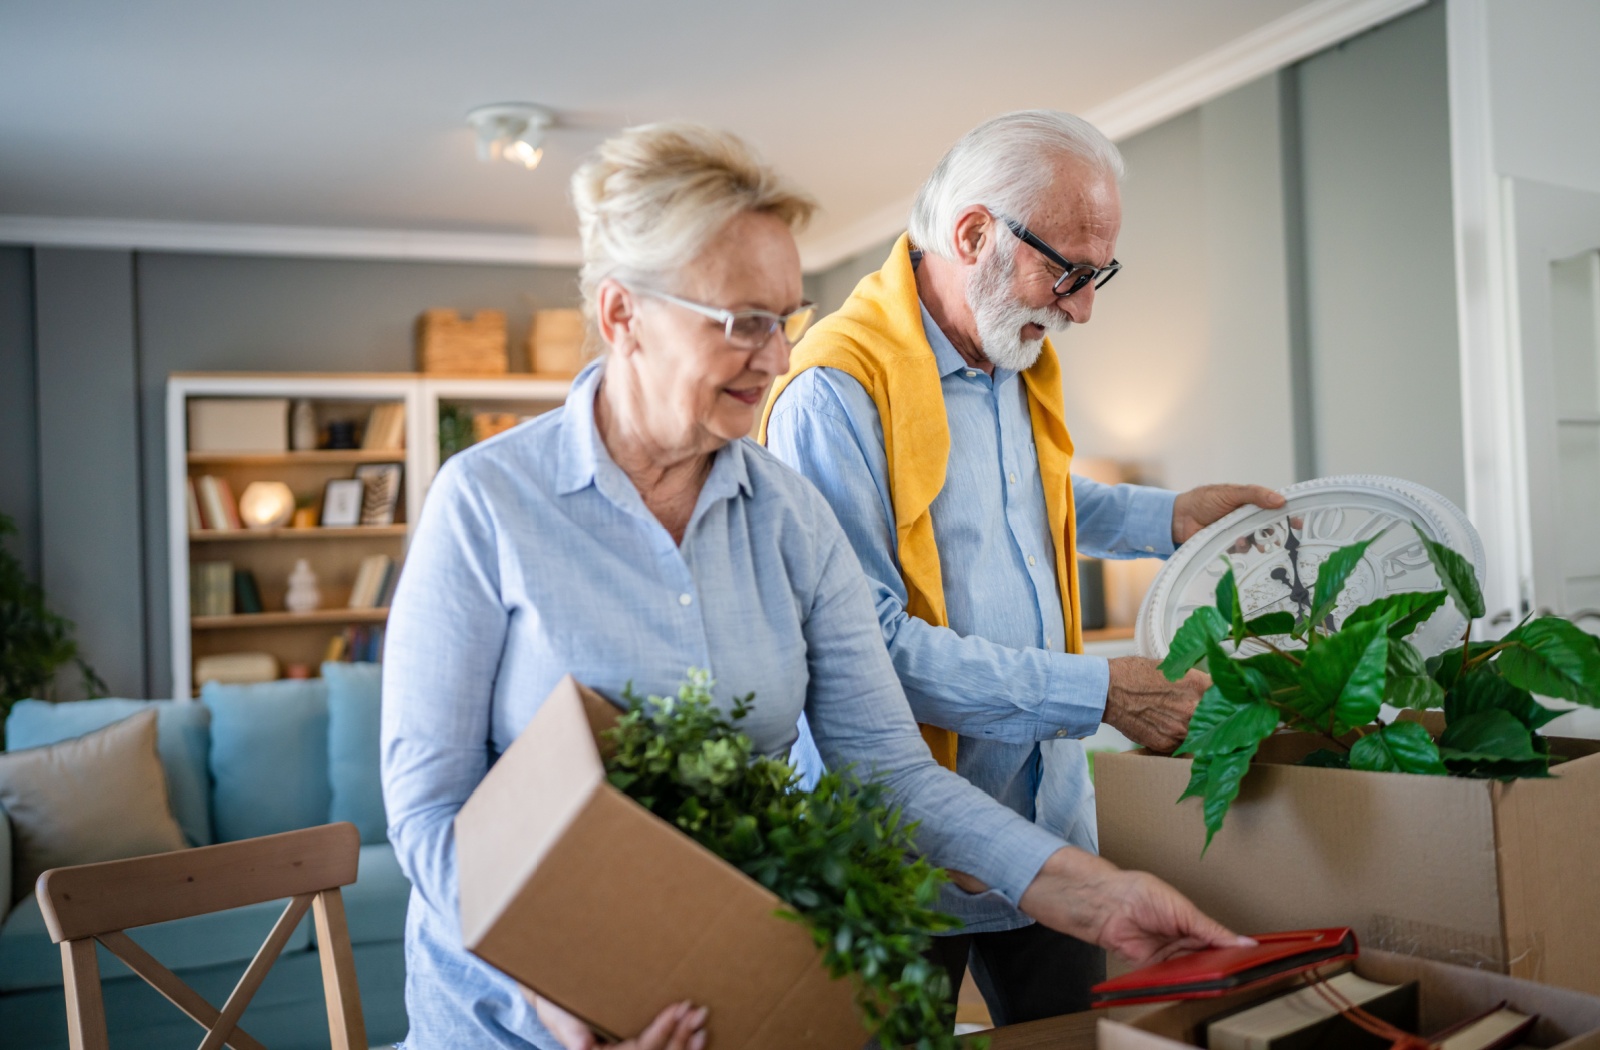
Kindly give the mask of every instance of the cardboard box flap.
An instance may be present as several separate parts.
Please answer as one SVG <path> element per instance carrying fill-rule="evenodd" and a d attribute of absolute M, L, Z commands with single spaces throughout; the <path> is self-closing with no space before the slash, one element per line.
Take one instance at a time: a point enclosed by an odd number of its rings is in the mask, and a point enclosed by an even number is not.
<path fill-rule="evenodd" d="M 591 721 L 600 716 L 574 679 L 564 677 L 518 737 L 493 766 L 455 818 L 463 938 L 470 945 L 505 909 L 529 876 L 604 783 L 605 773 Z"/>

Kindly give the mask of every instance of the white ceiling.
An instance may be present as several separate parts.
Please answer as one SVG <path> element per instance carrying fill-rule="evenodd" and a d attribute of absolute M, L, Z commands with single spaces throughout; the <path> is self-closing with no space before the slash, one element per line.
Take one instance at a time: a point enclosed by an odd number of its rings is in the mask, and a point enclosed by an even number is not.
<path fill-rule="evenodd" d="M 567 239 L 575 233 L 565 184 L 578 159 L 610 131 L 636 122 L 688 117 L 743 134 L 824 206 L 808 237 L 808 262 L 829 261 L 888 233 L 927 170 L 956 137 L 989 114 L 1025 107 L 1053 107 L 1116 119 L 1117 109 L 1177 70 L 1203 75 L 1246 42 L 1272 41 L 1315 16 L 1361 27 L 1421 0 L 814 0 L 569 0 L 565 4 L 507 0 L 221 3 L 212 0 L 162 0 L 37 3 L 0 0 L 0 219 L 137 220 L 146 224 L 235 224 Z M 562 119 L 536 172 L 477 161 L 464 114 L 475 105 L 512 99 L 553 106 Z"/>

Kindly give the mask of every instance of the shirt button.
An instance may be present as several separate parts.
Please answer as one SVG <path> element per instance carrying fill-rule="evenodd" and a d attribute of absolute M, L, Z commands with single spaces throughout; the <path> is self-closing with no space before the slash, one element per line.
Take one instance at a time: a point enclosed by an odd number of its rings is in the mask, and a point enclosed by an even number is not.
<path fill-rule="evenodd" d="M 1155 549 L 1153 546 L 1147 546 L 1143 549 L 1148 553 L 1154 553 Z"/>
<path fill-rule="evenodd" d="M 681 606 L 689 606 L 693 600 L 692 596 L 688 593 L 684 593 L 679 595 L 678 601 Z"/>
<path fill-rule="evenodd" d="M 1045 636 L 1045 647 L 1048 649 L 1052 647 L 1053 643 L 1049 636 Z"/>
<path fill-rule="evenodd" d="M 1035 556 L 1029 555 L 1027 558 L 1027 562 L 1030 567 L 1036 565 L 1036 560 Z"/>
<path fill-rule="evenodd" d="M 968 370 L 964 373 L 967 378 L 975 378 L 977 374 L 975 370 Z"/>
<path fill-rule="evenodd" d="M 1058 738 L 1064 738 L 1068 736 L 1068 731 L 1064 729 L 1060 729 L 1056 731 L 1055 736 Z"/>
<path fill-rule="evenodd" d="M 1012 484 L 1017 484 L 1017 475 L 1013 472 L 1008 474 L 1008 481 Z"/>

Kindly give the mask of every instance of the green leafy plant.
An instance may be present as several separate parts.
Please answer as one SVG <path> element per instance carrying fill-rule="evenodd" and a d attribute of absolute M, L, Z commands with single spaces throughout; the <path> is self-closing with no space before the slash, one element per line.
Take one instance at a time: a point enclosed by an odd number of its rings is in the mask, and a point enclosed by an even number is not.
<path fill-rule="evenodd" d="M 924 957 L 933 934 L 954 928 L 957 921 L 932 910 L 946 872 L 912 856 L 914 824 L 906 824 L 877 781 L 862 782 L 845 772 L 828 771 L 813 790 L 801 790 L 795 770 L 781 759 L 758 755 L 738 725 L 750 712 L 753 695 L 735 700 L 730 717 L 713 706 L 709 674 L 692 669 L 675 698 L 641 698 L 625 690 L 626 712 L 607 736 L 616 747 L 607 761 L 608 781 L 775 893 L 788 906 L 778 914 L 807 925 L 833 977 L 852 976 L 857 983 L 856 1002 L 867 1025 L 883 1046 L 913 1046 L 921 1050 L 954 1050 L 953 1013 L 948 976 Z"/>
<path fill-rule="evenodd" d="M 1213 676 L 1177 753 L 1194 756 L 1190 781 L 1181 799 L 1201 797 L 1208 847 L 1237 794 L 1260 743 L 1282 726 L 1323 737 L 1328 746 L 1309 755 L 1303 764 L 1367 771 L 1505 779 L 1548 776 L 1553 757 L 1539 729 L 1559 715 L 1535 697 L 1554 697 L 1600 707 L 1600 643 L 1568 621 L 1551 615 L 1525 621 L 1496 641 L 1470 642 L 1472 619 L 1484 616 L 1484 602 L 1472 564 L 1451 548 L 1420 537 L 1442 585 L 1441 591 L 1394 593 L 1357 609 L 1336 626 L 1331 617 L 1344 586 L 1372 539 L 1336 550 L 1321 565 L 1304 617 L 1281 611 L 1246 620 L 1231 565 L 1218 583 L 1215 606 L 1197 608 L 1176 633 L 1161 670 L 1172 681 L 1199 665 Z M 1460 646 L 1428 660 L 1406 639 L 1449 600 L 1469 619 Z M 1444 729 L 1436 740 L 1414 712 L 1442 710 Z M 1383 703 L 1402 710 L 1402 716 L 1386 723 L 1379 716 Z"/>
<path fill-rule="evenodd" d="M 68 663 L 76 665 L 88 696 L 104 695 L 105 684 L 81 656 L 72 635 L 72 623 L 47 609 L 41 587 L 29 580 L 20 562 L 4 543 L 4 538 L 18 533 L 12 518 L 0 513 L 0 720 L 17 700 L 28 698 L 53 699 L 56 672 Z"/>

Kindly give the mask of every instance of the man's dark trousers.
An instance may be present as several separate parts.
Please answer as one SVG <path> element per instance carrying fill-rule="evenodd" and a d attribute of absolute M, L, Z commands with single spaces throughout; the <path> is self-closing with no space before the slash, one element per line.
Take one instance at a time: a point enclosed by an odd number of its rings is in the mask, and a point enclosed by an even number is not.
<path fill-rule="evenodd" d="M 969 966 L 996 1026 L 1020 1023 L 1090 1009 L 1088 988 L 1105 979 L 1106 963 L 1104 950 L 1036 923 L 1013 930 L 936 936 L 928 957 L 950 975 L 952 995 L 958 994 L 964 972 Z"/>

